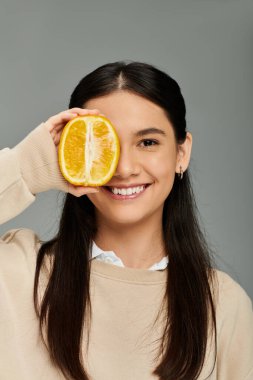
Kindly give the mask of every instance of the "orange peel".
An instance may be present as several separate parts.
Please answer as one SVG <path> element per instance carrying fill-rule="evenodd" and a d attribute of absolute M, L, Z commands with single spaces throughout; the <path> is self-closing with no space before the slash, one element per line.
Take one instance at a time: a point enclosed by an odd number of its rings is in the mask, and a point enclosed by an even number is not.
<path fill-rule="evenodd" d="M 85 115 L 75 117 L 68 122 L 63 129 L 58 148 L 58 159 L 61 172 L 65 179 L 72 184 L 78 186 L 102 186 L 110 180 L 115 173 L 119 158 L 120 152 L 120 144 L 118 136 L 114 127 L 108 118 L 101 115 Z"/>

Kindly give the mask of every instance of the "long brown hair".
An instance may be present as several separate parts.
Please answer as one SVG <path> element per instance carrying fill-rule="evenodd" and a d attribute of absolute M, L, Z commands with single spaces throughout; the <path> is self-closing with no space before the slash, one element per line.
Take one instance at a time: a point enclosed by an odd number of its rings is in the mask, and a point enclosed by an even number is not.
<path fill-rule="evenodd" d="M 214 260 L 203 231 L 200 227 L 199 216 L 191 184 L 188 167 L 181 180 L 176 175 L 173 186 L 164 204 L 162 225 L 165 247 L 170 259 L 167 269 L 167 283 L 164 301 L 166 305 L 166 325 L 158 354 L 161 358 L 153 372 L 161 380 L 196 380 L 201 371 L 205 357 L 209 326 L 215 338 L 215 359 L 217 354 L 215 304 L 212 289 L 215 279 Z M 55 237 L 42 244 L 38 252 L 34 286 L 34 306 L 40 322 L 40 329 L 43 342 L 43 328 L 45 328 L 48 348 L 51 360 L 58 366 L 67 378 L 78 380 L 89 380 L 81 352 L 82 331 L 89 331 L 91 320 L 91 303 L 89 291 L 90 271 L 90 254 L 93 240 L 96 236 L 97 228 L 95 218 L 94 206 L 87 196 L 76 197 L 66 193 L 58 231 Z M 186 136 L 186 111 L 184 99 L 179 86 L 174 79 L 157 68 L 147 63 L 120 61 L 103 65 L 87 75 L 78 83 L 71 96 L 69 107 L 83 107 L 86 101 L 112 92 L 119 89 L 126 90 L 142 96 L 163 108 L 174 129 L 177 144 L 184 143 Z M 51 271 L 41 304 L 38 295 L 39 278 L 46 257 L 53 258 Z"/>

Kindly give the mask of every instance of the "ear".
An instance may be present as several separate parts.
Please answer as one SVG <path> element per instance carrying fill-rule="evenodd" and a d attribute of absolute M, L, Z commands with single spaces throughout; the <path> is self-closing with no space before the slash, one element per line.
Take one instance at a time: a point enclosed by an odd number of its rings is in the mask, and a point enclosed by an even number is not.
<path fill-rule="evenodd" d="M 180 165 L 182 168 L 183 173 L 188 167 L 190 162 L 191 151 L 192 147 L 192 136 L 190 132 L 187 132 L 185 140 L 183 143 L 178 145 L 177 148 L 177 156 L 176 173 L 180 173 Z"/>

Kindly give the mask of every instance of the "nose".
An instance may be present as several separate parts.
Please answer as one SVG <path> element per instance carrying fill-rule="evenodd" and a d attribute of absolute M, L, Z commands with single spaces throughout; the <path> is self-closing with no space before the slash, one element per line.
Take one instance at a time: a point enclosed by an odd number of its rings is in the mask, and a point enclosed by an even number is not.
<path fill-rule="evenodd" d="M 137 156 L 128 150 L 121 147 L 120 155 L 117 167 L 115 172 L 114 177 L 127 178 L 133 175 L 136 176 L 140 173 L 141 169 L 141 164 L 139 161 Z"/>

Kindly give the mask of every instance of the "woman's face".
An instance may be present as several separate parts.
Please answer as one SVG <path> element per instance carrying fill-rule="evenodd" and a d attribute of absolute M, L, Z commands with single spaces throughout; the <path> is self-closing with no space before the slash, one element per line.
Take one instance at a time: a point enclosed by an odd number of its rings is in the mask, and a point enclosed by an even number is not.
<path fill-rule="evenodd" d="M 161 221 L 164 202 L 170 192 L 174 182 L 179 154 L 177 150 L 173 129 L 162 108 L 141 96 L 121 90 L 102 97 L 89 100 L 84 104 L 83 108 L 92 109 L 97 109 L 111 121 L 115 128 L 120 141 L 120 155 L 116 171 L 111 179 L 106 185 L 118 187 L 124 186 L 149 185 L 137 198 L 123 200 L 113 199 L 108 191 L 101 187 L 99 193 L 86 195 L 95 206 L 98 220 L 115 225 L 126 225 L 141 223 L 149 218 Z M 163 133 L 148 133 L 141 136 L 136 133 L 149 128 L 159 129 Z"/>

